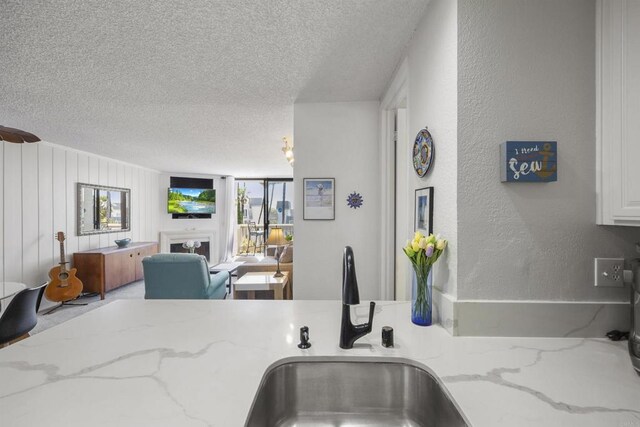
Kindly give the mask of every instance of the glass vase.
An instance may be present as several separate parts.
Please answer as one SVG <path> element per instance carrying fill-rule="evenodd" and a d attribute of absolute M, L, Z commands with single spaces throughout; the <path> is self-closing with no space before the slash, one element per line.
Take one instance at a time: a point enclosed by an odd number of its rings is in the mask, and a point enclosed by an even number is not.
<path fill-rule="evenodd" d="M 412 295 L 411 319 L 414 324 L 421 326 L 430 326 L 432 323 L 432 280 L 431 267 L 418 267 L 413 265 Z"/>

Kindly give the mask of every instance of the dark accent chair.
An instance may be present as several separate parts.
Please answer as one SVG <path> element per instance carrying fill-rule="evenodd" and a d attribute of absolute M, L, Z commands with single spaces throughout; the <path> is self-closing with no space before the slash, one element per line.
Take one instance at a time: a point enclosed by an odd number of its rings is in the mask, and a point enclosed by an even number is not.
<path fill-rule="evenodd" d="M 17 293 L 10 302 L 5 310 L 0 315 L 0 348 L 29 333 L 37 325 L 37 312 L 39 308 L 44 290 L 47 284 L 32 288 L 27 288 Z"/>

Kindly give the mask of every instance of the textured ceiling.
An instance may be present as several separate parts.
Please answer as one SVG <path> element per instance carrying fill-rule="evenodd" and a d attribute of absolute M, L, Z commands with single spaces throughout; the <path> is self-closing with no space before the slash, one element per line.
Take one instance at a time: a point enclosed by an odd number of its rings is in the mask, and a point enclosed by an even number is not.
<path fill-rule="evenodd" d="M 238 176 L 292 176 L 292 172 L 281 151 L 281 137 L 293 135 L 293 102 L 378 100 L 414 31 L 428 0 L 184 0 L 14 1 L 0 0 L 0 124 L 29 130 L 48 141 L 169 172 L 228 174 Z"/>

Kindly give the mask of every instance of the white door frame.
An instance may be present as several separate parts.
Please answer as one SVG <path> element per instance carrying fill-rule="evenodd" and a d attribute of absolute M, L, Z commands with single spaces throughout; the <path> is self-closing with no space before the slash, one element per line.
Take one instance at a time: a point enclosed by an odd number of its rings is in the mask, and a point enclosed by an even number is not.
<path fill-rule="evenodd" d="M 394 296 L 394 285 L 395 277 L 394 264 L 395 254 L 394 241 L 395 227 L 394 204 L 395 200 L 394 179 L 395 168 L 394 133 L 394 110 L 400 107 L 408 108 L 408 62 L 405 56 L 380 103 L 380 149 L 381 193 L 381 216 L 380 277 L 380 299 L 385 300 L 392 300 Z"/>

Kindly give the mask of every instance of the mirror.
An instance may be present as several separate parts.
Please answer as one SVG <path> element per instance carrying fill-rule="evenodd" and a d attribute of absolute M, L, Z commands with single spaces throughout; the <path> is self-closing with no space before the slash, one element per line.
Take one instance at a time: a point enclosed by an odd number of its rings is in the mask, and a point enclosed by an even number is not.
<path fill-rule="evenodd" d="M 82 183 L 78 183 L 77 186 L 78 191 L 77 195 L 78 215 L 78 235 L 85 235 L 129 231 L 130 229 L 130 189 L 104 186 Z"/>

